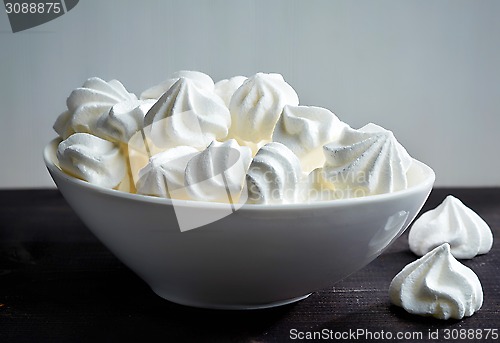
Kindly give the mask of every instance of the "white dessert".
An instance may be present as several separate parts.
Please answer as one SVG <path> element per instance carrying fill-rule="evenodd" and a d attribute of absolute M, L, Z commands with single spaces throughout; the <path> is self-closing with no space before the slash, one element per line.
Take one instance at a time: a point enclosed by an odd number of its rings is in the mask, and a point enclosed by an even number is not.
<path fill-rule="evenodd" d="M 235 76 L 229 79 L 224 79 L 219 81 L 215 83 L 214 90 L 217 95 L 222 99 L 229 109 L 230 101 L 234 93 L 247 79 L 246 77 L 242 76 Z"/>
<path fill-rule="evenodd" d="M 132 99 L 126 101 L 120 102 L 112 106 L 109 112 L 105 113 L 97 120 L 94 131 L 97 136 L 110 141 L 127 144 L 137 132 L 143 128 L 144 118 L 146 114 L 156 101 L 152 100 L 142 100 Z"/>
<path fill-rule="evenodd" d="M 272 139 L 276 142 L 282 143 L 295 153 L 300 159 L 303 172 L 309 172 L 322 166 L 325 161 L 325 157 L 323 153 L 323 145 L 336 140 L 340 139 L 342 132 L 347 125 L 339 120 L 337 116 L 327 109 L 313 106 L 299 106 L 285 105 L 273 133 Z"/>
<path fill-rule="evenodd" d="M 63 140 L 77 133 L 92 134 L 95 138 L 87 138 L 81 144 L 82 136 L 77 136 L 65 143 L 80 148 L 84 156 L 95 156 L 105 144 L 111 156 L 118 156 L 125 161 L 125 173 L 116 173 L 112 181 L 89 177 L 82 171 L 77 171 L 82 162 L 66 160 L 62 163 L 68 173 L 92 182 L 128 192 L 164 197 L 205 201 L 232 202 L 250 198 L 250 203 L 291 203 L 363 196 L 397 191 L 407 187 L 406 172 L 413 161 L 391 132 L 373 124 L 354 130 L 327 109 L 313 106 L 299 106 L 299 96 L 280 74 L 258 73 L 250 77 L 236 76 L 214 83 L 209 75 L 195 71 L 179 71 L 163 82 L 142 92 L 139 99 L 116 80 L 106 82 L 98 78 L 90 78 L 83 85 L 72 92 L 67 101 L 68 110 L 57 119 L 54 128 Z M 237 165 L 229 163 L 233 151 L 237 151 L 240 155 Z M 111 159 L 105 154 L 102 159 L 104 171 L 115 167 L 106 165 Z M 89 145 L 90 140 L 96 141 L 97 137 L 110 145 L 99 141 L 95 151 Z"/>
<path fill-rule="evenodd" d="M 220 97 L 214 93 L 198 87 L 191 79 L 181 78 L 172 85 L 166 93 L 162 95 L 145 116 L 144 126 L 155 145 L 165 149 L 183 145 L 193 146 L 198 149 L 205 149 L 213 140 L 222 140 L 227 136 L 231 120 L 229 111 Z"/>
<path fill-rule="evenodd" d="M 324 150 L 326 161 L 321 169 L 313 171 L 310 177 L 316 185 L 320 185 L 322 189 L 333 189 L 337 198 L 344 198 L 359 197 L 394 192 L 407 188 L 407 172 L 411 165 L 412 158 L 395 138 L 392 132 L 374 124 L 370 123 L 358 130 L 345 128 L 339 140 L 325 145 Z"/>
<path fill-rule="evenodd" d="M 202 152 L 191 159 L 187 164 L 185 171 L 185 183 L 187 191 L 191 198 L 197 200 L 236 203 L 239 201 L 244 184 L 246 174 L 252 158 L 251 149 L 245 146 L 241 146 L 233 139 L 221 143 L 214 141 Z"/>
<path fill-rule="evenodd" d="M 456 260 L 451 253 L 449 244 L 445 243 L 435 248 L 419 259 L 405 266 L 402 271 L 395 276 L 390 285 L 389 294 L 392 303 L 403 308 L 410 313 L 425 316 L 432 316 L 439 319 L 460 319 L 470 316 L 482 306 L 483 300 L 482 286 L 477 276 L 473 271 Z"/>
<path fill-rule="evenodd" d="M 163 94 L 169 90 L 171 86 L 177 82 L 180 78 L 184 78 L 189 79 L 199 87 L 208 91 L 214 91 L 214 83 L 211 77 L 204 73 L 197 71 L 190 71 L 182 70 L 172 74 L 170 78 L 167 79 L 159 84 L 152 87 L 142 92 L 139 99 L 159 99 Z"/>
<path fill-rule="evenodd" d="M 437 207 L 423 214 L 414 222 L 409 234 L 409 242 L 410 250 L 417 255 L 422 256 L 435 247 L 445 242 L 450 244 L 451 252 L 455 258 L 463 259 L 469 259 L 474 257 L 479 254 L 484 254 L 491 250 L 493 242 L 493 236 L 491 230 L 486 222 L 472 210 L 465 205 L 458 199 L 450 195 Z"/>
<path fill-rule="evenodd" d="M 58 145 L 57 154 L 60 168 L 67 173 L 96 185 L 108 188 L 113 188 L 118 186 L 125 177 L 127 168 L 125 159 L 118 145 L 87 133 L 75 133 Z"/>
<path fill-rule="evenodd" d="M 160 197 L 182 199 L 189 199 L 185 189 L 185 171 L 188 161 L 199 153 L 197 149 L 187 146 L 179 146 L 169 150 L 156 154 L 150 158 L 148 163 L 144 168 L 139 171 L 137 185 L 137 193 L 147 195 L 151 195 Z"/>
<path fill-rule="evenodd" d="M 72 134 L 76 132 L 81 132 L 94 134 L 97 122 L 102 115 L 109 112 L 112 106 L 123 101 L 135 100 L 138 98 L 133 94 L 128 92 L 122 84 L 116 80 L 112 80 L 108 82 L 96 77 L 88 79 L 81 87 L 74 90 L 67 99 L 67 110 L 58 117 L 54 125 L 54 129 L 64 140 Z"/>
<path fill-rule="evenodd" d="M 247 177 L 248 203 L 260 204 L 293 203 L 299 201 L 301 194 L 301 182 L 302 174 L 299 158 L 282 143 L 272 142 L 265 145 L 258 151 L 251 164 L 248 171 Z"/>
<path fill-rule="evenodd" d="M 247 142 L 258 143 L 262 141 L 271 141 L 273 130 L 285 105 L 298 105 L 299 101 L 298 96 L 292 87 L 284 81 L 283 77 L 279 74 L 270 74 L 258 73 L 247 79 L 234 93 L 231 99 L 229 108 L 231 113 L 231 124 L 229 137 L 237 139 L 240 142 Z"/>

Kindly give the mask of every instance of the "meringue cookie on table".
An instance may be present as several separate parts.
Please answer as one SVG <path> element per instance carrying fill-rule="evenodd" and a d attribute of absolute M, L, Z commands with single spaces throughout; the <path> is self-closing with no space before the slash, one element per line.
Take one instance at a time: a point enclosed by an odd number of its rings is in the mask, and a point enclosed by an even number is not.
<path fill-rule="evenodd" d="M 464 259 L 470 259 L 479 254 L 484 254 L 491 250 L 493 242 L 493 236 L 491 230 L 486 222 L 472 210 L 465 205 L 458 199 L 450 195 L 437 207 L 423 214 L 414 222 L 409 233 L 409 242 L 410 250 L 417 255 L 422 256 L 435 247 L 445 242 L 450 244 L 451 252 L 455 258 Z"/>
<path fill-rule="evenodd" d="M 145 116 L 144 125 L 146 134 L 158 147 L 166 149 L 177 146 L 186 145 L 192 146 L 198 149 L 205 149 L 213 140 L 226 138 L 231 121 L 230 113 L 221 98 L 214 93 L 198 87 L 192 80 L 185 78 L 180 78 L 153 106 Z"/>
<path fill-rule="evenodd" d="M 60 115 L 57 119 L 53 127 L 56 132 L 64 139 L 68 138 L 72 134 L 76 132 L 81 132 L 94 134 L 96 124 L 101 115 L 108 112 L 112 106 L 120 102 L 138 99 L 135 95 L 128 92 L 122 84 L 116 80 L 112 80 L 108 82 L 96 77 L 88 79 L 82 86 L 74 90 L 67 99 L 67 106 L 68 110 Z"/>
<path fill-rule="evenodd" d="M 324 108 L 311 106 L 299 106 L 285 105 L 273 133 L 273 141 L 282 143 L 295 153 L 299 157 L 303 172 L 309 172 L 324 165 L 325 159 L 323 152 L 323 145 L 339 139 L 344 129 L 347 125 L 339 120 L 337 116 L 330 111 Z"/>
<path fill-rule="evenodd" d="M 325 165 L 321 169 L 313 171 L 313 176 L 317 176 L 320 184 L 327 183 L 327 188 L 335 189 L 336 197 L 341 198 L 348 198 L 393 192 L 407 188 L 407 172 L 412 162 L 412 158 L 395 138 L 392 132 L 374 124 L 370 123 L 358 130 L 346 128 L 339 140 L 324 146 L 324 152 L 326 160 Z"/>
<path fill-rule="evenodd" d="M 256 154 L 250 166 L 246 177 L 248 194 L 248 203 L 260 204 L 283 203 L 293 203 L 299 201 L 301 196 L 301 185 L 302 173 L 299 159 L 294 153 L 283 144 L 276 142 L 271 142 L 263 146 Z"/>
<path fill-rule="evenodd" d="M 145 167 L 139 171 L 139 176 L 136 186 L 138 194 L 150 195 L 167 198 L 184 199 L 189 199 L 184 187 L 185 179 L 185 169 L 187 164 L 190 159 L 199 153 L 197 149 L 187 146 L 179 146 L 157 154 L 151 157 Z"/>
<path fill-rule="evenodd" d="M 451 253 L 449 244 L 445 243 L 435 248 L 419 259 L 407 265 L 393 279 L 389 288 L 389 294 L 392 303 L 403 308 L 410 313 L 426 316 L 432 316 L 439 319 L 460 319 L 470 316 L 482 306 L 483 300 L 483 293 L 481 284 L 476 274 L 470 269 L 456 260 Z"/>
<path fill-rule="evenodd" d="M 172 74 L 170 78 L 164 81 L 157 85 L 143 91 L 140 96 L 140 99 L 158 99 L 166 92 L 181 78 L 186 78 L 191 80 L 200 88 L 210 91 L 214 91 L 214 83 L 211 77 L 204 73 L 197 71 L 192 71 L 182 70 L 176 72 Z"/>
<path fill-rule="evenodd" d="M 191 198 L 195 200 L 208 201 L 231 203 L 238 203 L 245 183 L 245 177 L 252 158 L 251 151 L 249 147 L 239 145 L 236 140 L 231 139 L 222 143 L 215 141 L 210 144 L 205 150 L 191 159 L 187 164 L 185 172 L 185 183 L 187 191 Z"/>
<path fill-rule="evenodd" d="M 234 93 L 231 99 L 229 107 L 231 114 L 232 121 L 229 136 L 236 139 L 240 142 L 245 141 L 256 143 L 263 141 L 271 141 L 272 133 L 280 115 L 285 105 L 298 105 L 299 101 L 298 96 L 293 88 L 286 82 L 280 74 L 272 74 L 258 73 L 247 79 Z"/>
<path fill-rule="evenodd" d="M 230 103 L 231 98 L 234 93 L 243 83 L 248 78 L 244 76 L 235 76 L 228 79 L 224 79 L 217 82 L 214 87 L 215 92 L 225 103 L 228 108 Z"/>
<path fill-rule="evenodd" d="M 57 156 L 59 163 L 61 169 L 67 173 L 96 185 L 108 188 L 114 188 L 119 185 L 126 175 L 127 168 L 125 159 L 118 145 L 87 133 L 75 133 L 59 144 L 57 151 Z"/>
<path fill-rule="evenodd" d="M 132 99 L 126 101 L 120 102 L 112 106 L 108 113 L 103 114 L 98 120 L 96 124 L 95 134 L 102 138 L 110 141 L 123 143 L 127 144 L 135 134 L 137 132 L 143 128 L 144 118 L 146 114 L 156 101 L 151 99 L 147 100 L 142 100 Z"/>

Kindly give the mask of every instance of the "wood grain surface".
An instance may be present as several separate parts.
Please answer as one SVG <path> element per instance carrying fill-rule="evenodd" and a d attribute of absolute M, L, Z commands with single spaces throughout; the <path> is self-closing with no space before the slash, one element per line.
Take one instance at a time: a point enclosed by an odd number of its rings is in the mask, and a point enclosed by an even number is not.
<path fill-rule="evenodd" d="M 312 341 L 298 339 L 298 335 L 324 335 L 316 341 L 367 341 L 371 341 L 416 342 L 437 342 L 500 341 L 491 336 L 485 340 L 487 329 L 500 330 L 500 188 L 434 189 L 423 210 L 434 208 L 449 194 L 453 194 L 474 210 L 488 222 L 495 236 L 493 248 L 488 254 L 461 262 L 475 271 L 482 283 L 485 301 L 480 311 L 463 321 L 452 320 L 444 321 L 411 315 L 389 303 L 388 288 L 391 280 L 404 266 L 418 258 L 408 250 L 407 232 L 375 261 L 334 286 L 317 292 L 301 302 L 268 310 L 238 311 L 220 311 L 196 309 L 173 304 L 156 296 L 143 281 L 122 264 L 88 231 L 56 190 L 0 190 L 0 342 L 157 342 L 271 342 Z M 446 339 L 446 335 L 458 334 L 475 331 L 465 339 Z M 408 339 L 397 339 L 397 333 L 404 333 Z M 345 332 L 359 335 L 347 337 Z M 342 333 L 346 339 L 337 339 Z"/>

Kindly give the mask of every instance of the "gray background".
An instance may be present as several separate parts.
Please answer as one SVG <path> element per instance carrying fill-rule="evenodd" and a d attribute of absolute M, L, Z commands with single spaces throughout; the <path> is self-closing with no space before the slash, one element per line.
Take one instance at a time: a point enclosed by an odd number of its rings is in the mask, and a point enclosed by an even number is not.
<path fill-rule="evenodd" d="M 131 91 L 138 93 L 148 86 L 158 83 L 180 68 L 204 71 L 217 80 L 238 74 L 251 75 L 258 71 L 281 73 L 298 93 L 302 104 L 327 107 L 355 128 L 372 121 L 392 130 L 409 153 L 436 169 L 438 186 L 500 186 L 499 132 L 500 126 L 500 1 L 196 1 L 82 0 L 73 10 L 49 23 L 23 32 L 12 34 L 5 11 L 0 14 L 0 188 L 54 186 L 42 162 L 42 149 L 55 135 L 51 127 L 58 114 L 65 109 L 65 101 L 71 90 L 81 85 L 90 75 L 108 79 L 117 78 Z"/>

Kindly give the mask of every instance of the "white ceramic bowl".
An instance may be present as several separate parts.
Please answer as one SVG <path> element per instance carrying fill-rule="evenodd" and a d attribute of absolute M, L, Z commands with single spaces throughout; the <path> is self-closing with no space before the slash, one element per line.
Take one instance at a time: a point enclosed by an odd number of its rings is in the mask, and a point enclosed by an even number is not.
<path fill-rule="evenodd" d="M 125 264 L 146 281 L 159 296 L 176 303 L 199 307 L 231 309 L 265 308 L 284 304 L 302 299 L 314 291 L 329 286 L 366 265 L 374 259 L 405 230 L 424 204 L 431 190 L 435 177 L 431 168 L 415 159 L 409 172 L 410 187 L 403 191 L 354 199 L 336 200 L 305 204 L 275 205 L 246 205 L 224 218 L 193 230 L 181 232 L 171 200 L 122 192 L 96 186 L 68 175 L 59 169 L 55 152 L 59 140 L 54 140 L 44 150 L 45 163 L 59 189 L 72 208 L 93 233 Z M 195 216 L 216 216 L 227 209 L 227 205 L 205 202 L 177 201 L 174 208 L 187 211 Z"/>

